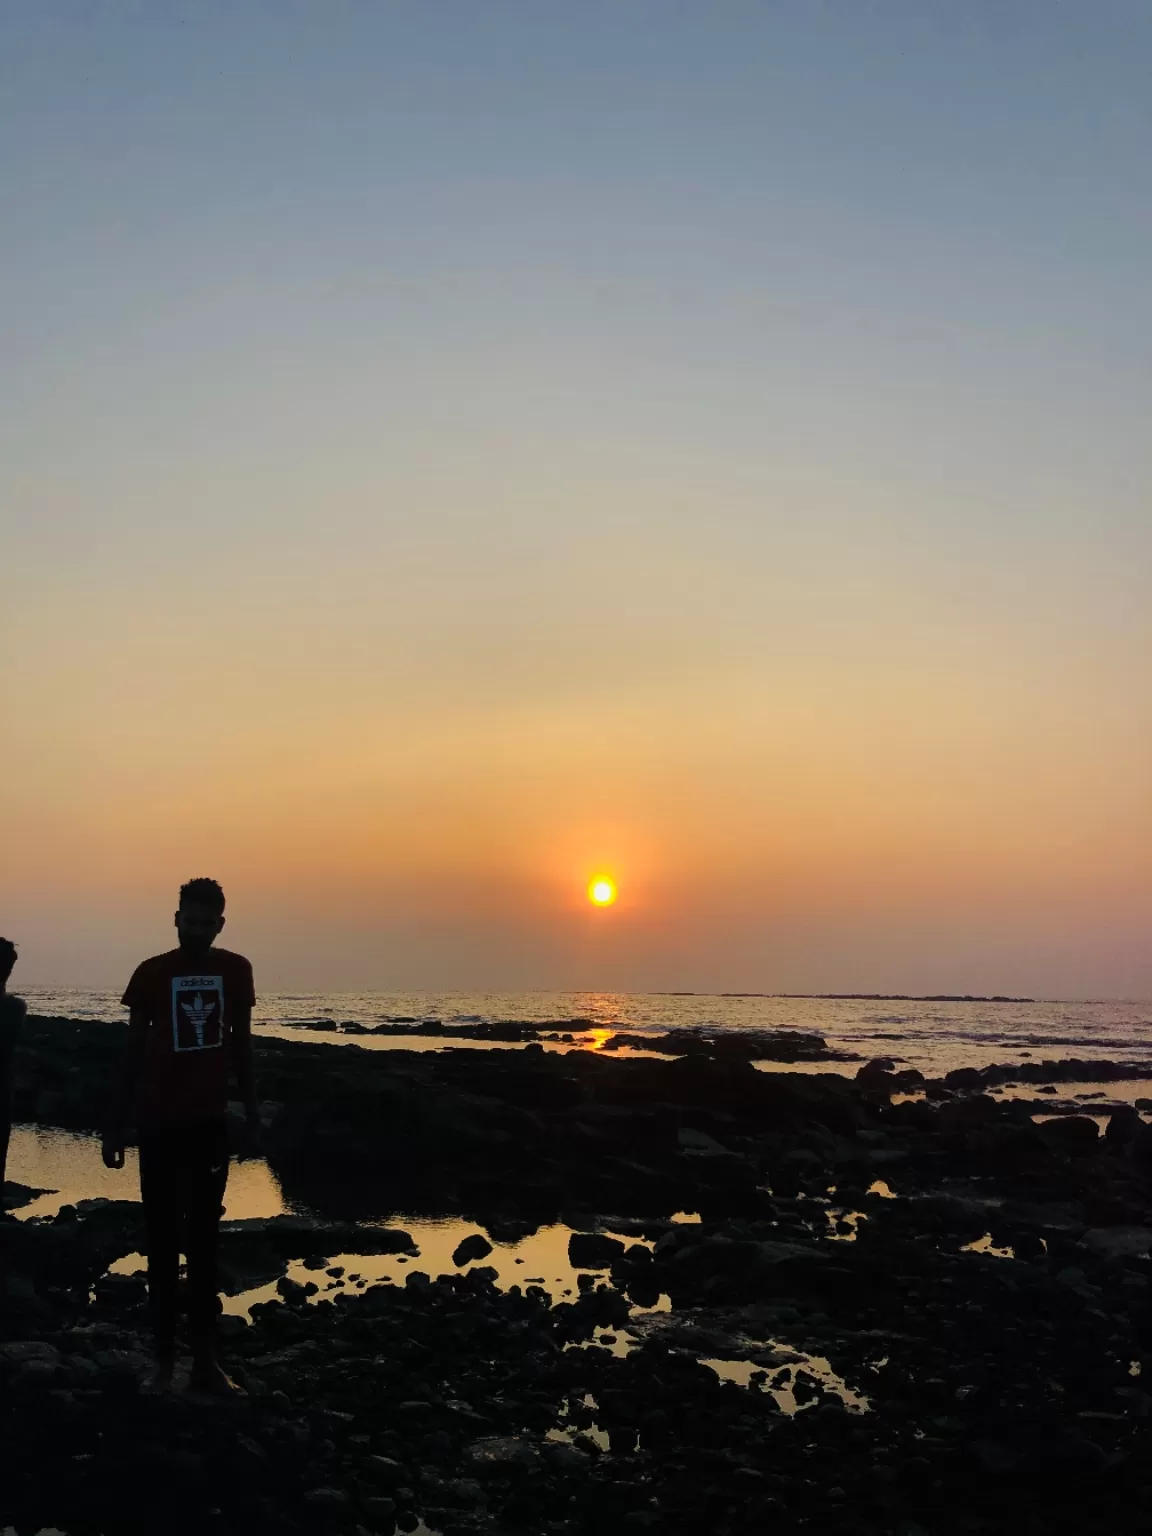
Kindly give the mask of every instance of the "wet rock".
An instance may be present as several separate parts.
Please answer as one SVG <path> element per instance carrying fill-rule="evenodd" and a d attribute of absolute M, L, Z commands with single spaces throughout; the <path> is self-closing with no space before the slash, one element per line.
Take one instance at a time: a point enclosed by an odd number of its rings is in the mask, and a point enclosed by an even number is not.
<path fill-rule="evenodd" d="M 982 1092 L 986 1084 L 986 1080 L 979 1069 L 969 1067 L 956 1069 L 945 1074 L 942 1081 L 945 1088 L 951 1091 L 963 1091 Z"/>
<path fill-rule="evenodd" d="M 1083 1233 L 1080 1240 L 1083 1245 L 1094 1252 L 1110 1258 L 1133 1257 L 1146 1257 L 1152 1249 L 1152 1228 L 1140 1226 L 1118 1226 L 1103 1228 L 1091 1229 Z"/>
<path fill-rule="evenodd" d="M 309 1509 L 319 1512 L 341 1513 L 351 1507 L 351 1497 L 347 1490 L 340 1488 L 323 1486 L 306 1490 L 303 1494 L 303 1502 Z"/>
<path fill-rule="evenodd" d="M 385 1254 L 416 1252 L 411 1235 L 399 1228 L 361 1225 L 355 1222 L 333 1222 L 301 1215 L 282 1215 L 269 1218 L 257 1218 L 224 1222 L 221 1226 L 221 1250 L 227 1254 L 230 1245 L 244 1240 L 254 1247 L 259 1244 L 285 1258 L 326 1257 L 332 1253 Z"/>
<path fill-rule="evenodd" d="M 485 1503 L 485 1493 L 479 1482 L 474 1479 L 464 1478 L 442 1479 L 435 1478 L 426 1480 L 423 1491 L 430 1502 L 439 1507 L 453 1507 L 474 1508 Z"/>
<path fill-rule="evenodd" d="M 16 1340 L 0 1344 L 0 1369 L 21 1367 L 33 1362 L 46 1363 L 54 1366 L 59 1364 L 61 1359 L 60 1349 L 46 1341 L 34 1340 Z"/>
<path fill-rule="evenodd" d="M 94 1298 L 102 1304 L 115 1308 L 131 1308 L 145 1305 L 147 1298 L 147 1284 L 143 1275 L 131 1275 L 109 1274 L 97 1281 L 93 1289 Z"/>
<path fill-rule="evenodd" d="M 1100 1142 L 1099 1130 L 1095 1122 L 1087 1117 L 1071 1115 L 1059 1117 L 1042 1123 L 1038 1128 L 1040 1136 L 1049 1147 L 1062 1155 L 1076 1157 L 1088 1155 L 1096 1151 Z"/>
<path fill-rule="evenodd" d="M 360 1470 L 363 1476 L 377 1486 L 393 1489 L 403 1485 L 408 1477 L 407 1470 L 401 1463 L 389 1456 L 373 1454 L 364 1458 L 360 1465 Z"/>
<path fill-rule="evenodd" d="M 573 1233 L 569 1239 L 568 1252 L 569 1262 L 574 1268 L 593 1269 L 608 1268 L 626 1252 L 624 1241 L 599 1233 Z"/>
<path fill-rule="evenodd" d="M 1124 1106 L 1113 1111 L 1110 1116 L 1105 1132 L 1105 1142 L 1108 1150 L 1123 1153 L 1131 1152 L 1137 1143 L 1144 1128 L 1144 1123 L 1136 1109 L 1130 1106 Z"/>
<path fill-rule="evenodd" d="M 226 1294 L 233 1295 L 271 1282 L 284 1274 L 288 1260 L 270 1244 L 257 1235 L 225 1230 L 221 1235 L 219 1254 L 219 1272 L 221 1288 Z"/>
<path fill-rule="evenodd" d="M 14 1210 L 22 1208 L 45 1195 L 56 1193 L 54 1191 L 35 1188 L 11 1181 L 6 1181 L 0 1191 L 0 1210 Z"/>
<path fill-rule="evenodd" d="M 533 1234 L 538 1228 L 536 1223 L 511 1216 L 489 1217 L 483 1223 L 492 1241 L 503 1244 L 514 1244 Z"/>
<path fill-rule="evenodd" d="M 492 1244 L 482 1233 L 473 1233 L 462 1240 L 453 1252 L 452 1261 L 458 1267 L 462 1267 L 476 1260 L 486 1258 L 493 1250 Z"/>
<path fill-rule="evenodd" d="M 395 1524 L 397 1512 L 396 1500 L 381 1496 L 368 1496 L 361 1502 L 364 1514 L 378 1530 L 387 1531 Z"/>
<path fill-rule="evenodd" d="M 491 1437 L 473 1442 L 464 1449 L 463 1458 L 465 1464 L 480 1473 L 504 1473 L 515 1470 L 530 1470 L 536 1467 L 540 1458 L 539 1448 L 531 1443 L 514 1437 Z"/>

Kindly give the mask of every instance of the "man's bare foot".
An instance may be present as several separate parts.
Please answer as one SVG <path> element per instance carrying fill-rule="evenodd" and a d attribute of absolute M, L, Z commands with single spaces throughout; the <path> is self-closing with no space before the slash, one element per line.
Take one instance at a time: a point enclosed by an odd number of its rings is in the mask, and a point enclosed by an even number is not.
<path fill-rule="evenodd" d="M 194 1363 L 189 1376 L 189 1386 L 191 1390 L 210 1393 L 217 1396 L 242 1397 L 247 1395 L 245 1389 L 230 1378 L 215 1358 Z"/>
<path fill-rule="evenodd" d="M 140 1392 L 151 1395 L 172 1391 L 176 1360 L 175 1354 L 161 1354 L 156 1357 L 155 1364 L 141 1384 Z"/>

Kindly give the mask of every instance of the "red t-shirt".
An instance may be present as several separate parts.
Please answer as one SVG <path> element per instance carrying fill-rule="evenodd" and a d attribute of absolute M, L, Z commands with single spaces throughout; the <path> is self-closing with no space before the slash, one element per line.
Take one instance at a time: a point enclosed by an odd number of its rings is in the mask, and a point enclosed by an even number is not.
<path fill-rule="evenodd" d="M 226 1115 L 233 1020 L 238 1010 L 249 1011 L 255 1002 L 252 966 L 245 957 L 214 947 L 207 952 L 202 969 L 194 972 L 181 949 L 148 959 L 137 968 L 122 999 L 123 1005 L 146 1013 L 148 1027 L 136 1107 L 137 1123 L 144 1126 L 185 1124 Z"/>

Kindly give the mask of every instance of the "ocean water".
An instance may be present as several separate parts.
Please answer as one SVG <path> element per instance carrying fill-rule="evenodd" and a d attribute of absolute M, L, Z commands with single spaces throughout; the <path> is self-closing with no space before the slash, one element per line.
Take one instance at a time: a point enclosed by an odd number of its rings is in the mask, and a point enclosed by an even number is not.
<path fill-rule="evenodd" d="M 492 993 L 363 991 L 322 993 L 267 993 L 260 998 L 254 1017 L 263 1031 L 289 1038 L 340 1042 L 339 1036 L 310 1033 L 305 1026 L 323 1020 L 371 1025 L 391 1020 L 439 1020 L 447 1026 L 478 1022 L 521 1021 L 552 1026 L 582 1037 L 572 1046 L 557 1043 L 549 1049 L 602 1049 L 616 1031 L 657 1035 L 675 1027 L 730 1031 L 793 1028 L 822 1035 L 830 1046 L 856 1059 L 803 1069 L 854 1071 L 861 1061 L 882 1055 L 935 1076 L 958 1066 L 1076 1057 L 1152 1066 L 1152 1002 L 1110 1001 L 960 1002 L 733 995 L 524 992 Z M 125 1015 L 115 991 L 33 988 L 24 991 L 32 1013 L 121 1022 Z M 354 1037 L 354 1043 L 366 1048 L 440 1050 L 452 1046 L 435 1036 Z"/>

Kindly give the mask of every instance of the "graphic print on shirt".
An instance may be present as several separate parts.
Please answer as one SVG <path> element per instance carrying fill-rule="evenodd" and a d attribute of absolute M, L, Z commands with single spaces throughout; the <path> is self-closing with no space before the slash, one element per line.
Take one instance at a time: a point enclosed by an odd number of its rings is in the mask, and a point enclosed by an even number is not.
<path fill-rule="evenodd" d="M 223 978 L 219 976 L 175 976 L 172 981 L 172 1007 L 173 1047 L 176 1052 L 206 1050 L 220 1047 L 223 1042 Z"/>

